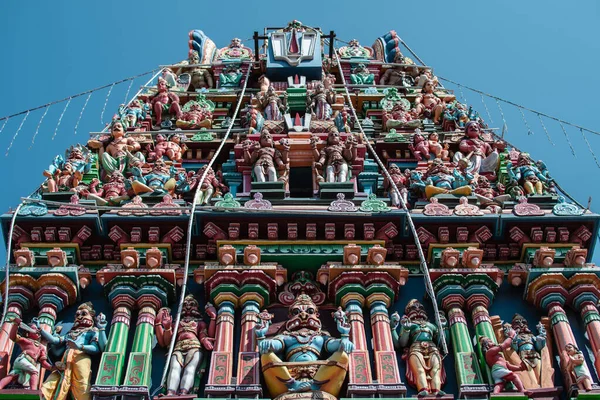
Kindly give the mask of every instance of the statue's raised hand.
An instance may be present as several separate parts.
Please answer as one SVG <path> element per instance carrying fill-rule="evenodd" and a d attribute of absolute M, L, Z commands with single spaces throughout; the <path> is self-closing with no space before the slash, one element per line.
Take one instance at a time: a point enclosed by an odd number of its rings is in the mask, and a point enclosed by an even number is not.
<path fill-rule="evenodd" d="M 210 303 L 207 303 L 205 306 L 205 312 L 209 318 L 214 319 L 216 318 L 217 314 L 216 308 Z"/>
<path fill-rule="evenodd" d="M 166 330 L 170 329 L 172 325 L 172 316 L 171 316 L 168 308 L 161 308 L 158 313 L 156 319 L 161 326 Z"/>
<path fill-rule="evenodd" d="M 390 325 L 392 330 L 396 330 L 398 326 L 400 323 L 400 317 L 398 312 L 394 312 L 390 317 Z"/>
<path fill-rule="evenodd" d="M 345 337 L 344 336 L 341 340 L 339 350 L 343 351 L 349 354 L 350 353 L 354 350 L 354 345 L 350 340 L 349 338 Z"/>
<path fill-rule="evenodd" d="M 105 329 L 107 325 L 107 321 L 106 317 L 103 313 L 99 313 L 96 318 L 96 326 L 99 330 L 103 330 Z"/>
<path fill-rule="evenodd" d="M 351 329 L 350 325 L 345 325 L 345 323 L 343 319 L 337 319 L 336 322 L 337 329 L 339 333 L 343 335 L 347 335 L 350 333 L 350 329 Z"/>
<path fill-rule="evenodd" d="M 276 349 L 274 348 L 273 343 L 274 341 L 271 339 L 264 339 L 260 341 L 259 341 L 258 345 L 260 354 L 266 354 L 271 352 L 275 352 Z"/>

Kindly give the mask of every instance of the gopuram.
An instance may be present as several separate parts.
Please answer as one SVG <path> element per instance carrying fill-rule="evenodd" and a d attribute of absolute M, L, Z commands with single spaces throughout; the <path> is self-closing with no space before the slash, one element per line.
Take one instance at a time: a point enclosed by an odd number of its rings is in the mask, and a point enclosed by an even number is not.
<path fill-rule="evenodd" d="M 1 216 L 3 234 L 12 260 L 0 277 L 4 312 L 0 334 L 0 399 L 93 400 L 205 399 L 210 398 L 328 400 L 345 398 L 500 399 L 600 399 L 600 268 L 591 262 L 600 216 L 567 201 L 544 163 L 506 143 L 480 114 L 440 83 L 432 67 L 415 62 L 393 30 L 366 46 L 356 40 L 337 42 L 335 33 L 291 21 L 287 26 L 267 29 L 245 44 L 236 38 L 219 46 L 198 29 L 181 41 L 183 61 L 165 68 L 131 100 L 115 112 L 111 125 L 101 132 L 92 132 L 87 143 L 72 144 L 40 173 L 41 186 L 16 209 Z"/>

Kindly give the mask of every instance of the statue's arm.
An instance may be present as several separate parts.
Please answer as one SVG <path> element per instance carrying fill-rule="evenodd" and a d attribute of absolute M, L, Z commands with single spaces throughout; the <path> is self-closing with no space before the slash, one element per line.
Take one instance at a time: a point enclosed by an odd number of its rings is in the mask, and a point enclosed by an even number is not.
<path fill-rule="evenodd" d="M 43 339 L 47 341 L 49 344 L 54 345 L 60 344 L 63 340 L 60 336 L 43 330 L 41 330 L 40 333 Z"/>
<path fill-rule="evenodd" d="M 207 83 L 207 84 L 209 88 L 213 88 L 214 84 L 213 78 L 212 75 L 209 70 L 205 70 L 205 76 Z"/>

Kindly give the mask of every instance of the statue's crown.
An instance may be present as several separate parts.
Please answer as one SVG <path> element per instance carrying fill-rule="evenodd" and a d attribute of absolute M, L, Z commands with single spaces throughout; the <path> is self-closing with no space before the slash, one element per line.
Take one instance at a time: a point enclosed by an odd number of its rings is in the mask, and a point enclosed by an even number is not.
<path fill-rule="evenodd" d="M 292 306 L 299 305 L 315 305 L 314 301 L 312 299 L 309 295 L 305 294 L 300 294 L 296 299 L 292 305 Z"/>
<path fill-rule="evenodd" d="M 80 309 L 84 309 L 88 310 L 88 311 L 93 318 L 95 315 L 95 311 L 91 302 L 87 302 L 82 304 L 78 307 L 78 311 Z"/>

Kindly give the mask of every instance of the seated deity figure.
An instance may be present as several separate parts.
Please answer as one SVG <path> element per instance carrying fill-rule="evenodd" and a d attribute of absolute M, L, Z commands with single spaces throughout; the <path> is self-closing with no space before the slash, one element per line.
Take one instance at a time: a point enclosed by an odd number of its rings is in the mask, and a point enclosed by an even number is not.
<path fill-rule="evenodd" d="M 335 91 L 326 89 L 323 83 L 319 82 L 316 86 L 314 92 L 310 96 L 310 107 L 313 118 L 317 120 L 329 120 L 332 118 L 333 110 L 331 105 L 335 104 L 336 98 Z"/>
<path fill-rule="evenodd" d="M 98 205 L 118 205 L 123 201 L 130 199 L 125 186 L 125 179 L 122 173 L 118 171 L 114 171 L 109 176 L 109 181 L 103 184 L 101 188 L 98 188 L 100 181 L 96 178 L 92 179 L 87 189 L 83 190 L 82 193 L 88 199 L 95 200 Z"/>
<path fill-rule="evenodd" d="M 205 322 L 198 303 L 194 296 L 190 294 L 184 298 L 181 314 L 181 318 L 175 345 L 169 366 L 166 384 L 166 397 L 189 394 L 194 385 L 197 370 L 202 363 L 203 350 L 209 351 L 213 350 L 216 326 L 216 309 L 209 303 L 205 306 L 205 313 L 210 319 L 209 324 Z M 163 308 L 158 312 L 155 322 L 155 330 L 157 341 L 161 347 L 169 347 L 173 335 L 172 330 L 173 323 L 169 308 Z"/>
<path fill-rule="evenodd" d="M 425 83 L 421 92 L 417 96 L 415 100 L 414 113 L 421 118 L 431 118 L 435 124 L 440 124 L 442 115 L 445 108 L 445 102 L 455 100 L 454 96 L 447 96 L 443 99 L 439 97 L 434 93 L 435 89 L 435 83 L 432 79 L 425 82 Z"/>
<path fill-rule="evenodd" d="M 243 75 L 239 64 L 228 64 L 219 75 L 219 86 L 222 88 L 233 88 L 238 87 L 241 81 Z"/>
<path fill-rule="evenodd" d="M 120 119 L 125 128 L 126 129 L 139 127 L 142 121 L 146 118 L 147 112 L 146 107 L 143 107 L 140 101 L 136 97 L 126 106 L 122 105 L 119 110 Z"/>
<path fill-rule="evenodd" d="M 176 162 L 181 162 L 183 153 L 189 148 L 181 141 L 185 141 L 185 135 L 177 133 L 169 137 L 169 141 L 163 134 L 157 134 L 153 150 L 151 145 L 147 145 L 148 155 L 147 161 L 152 161 L 166 156 L 170 160 Z"/>
<path fill-rule="evenodd" d="M 546 193 L 545 186 L 552 184 L 553 180 L 546 174 L 542 173 L 536 164 L 535 165 L 527 153 L 520 153 L 517 161 L 517 165 L 509 169 L 508 172 L 510 181 L 519 185 L 524 189 L 526 195 L 541 195 Z"/>
<path fill-rule="evenodd" d="M 48 192 L 52 193 L 62 191 L 69 191 L 77 188 L 82 179 L 82 173 L 75 168 L 70 162 L 66 162 L 63 166 L 61 170 L 56 169 L 53 176 L 49 177 L 46 182 L 46 188 Z"/>
<path fill-rule="evenodd" d="M 349 135 L 343 145 L 339 133 L 336 128 L 329 132 L 326 145 L 320 152 L 317 148 L 317 140 L 311 140 L 314 158 L 318 181 L 333 182 L 345 182 L 349 179 L 349 175 L 353 161 L 357 158 L 357 143 L 353 136 Z M 324 170 L 325 178 L 319 174 L 319 170 Z"/>
<path fill-rule="evenodd" d="M 401 65 L 405 63 L 405 59 L 403 55 L 398 51 L 394 57 L 394 65 L 383 74 L 380 79 L 380 85 L 385 85 L 403 87 L 409 87 L 413 85 L 414 81 L 412 77 L 405 72 L 405 67 Z"/>
<path fill-rule="evenodd" d="M 92 156 L 90 150 L 80 144 L 71 147 L 66 151 L 64 156 L 58 155 L 55 157 L 52 163 L 44 173 L 47 178 L 52 178 L 58 171 L 62 171 L 67 163 L 71 164 L 71 168 L 74 172 L 78 172 L 82 174 L 88 173 L 91 168 L 91 164 Z"/>
<path fill-rule="evenodd" d="M 272 85 L 269 86 L 265 93 L 260 92 L 257 97 L 258 102 L 263 111 L 265 115 L 265 120 L 279 121 L 283 121 L 283 114 L 287 107 L 287 92 L 283 94 L 284 98 L 282 101 Z"/>
<path fill-rule="evenodd" d="M 42 338 L 47 341 L 49 347 L 65 348 L 61 361 L 55 363 L 56 369 L 50 375 L 42 386 L 42 398 L 56 400 L 66 400 L 71 398 L 79 400 L 91 400 L 90 387 L 92 375 L 92 356 L 100 354 L 104 351 L 107 341 L 105 330 L 107 323 L 106 318 L 101 312 L 97 316 L 91 302 L 80 304 L 75 314 L 75 319 L 71 328 L 66 334 L 60 335 L 56 332 L 40 331 Z"/>
<path fill-rule="evenodd" d="M 385 109 L 383 110 L 382 119 L 385 123 L 386 130 L 398 128 L 418 128 L 421 124 L 421 120 L 416 116 L 409 111 L 407 105 L 402 101 L 397 101 L 390 110 Z M 410 105 L 408 102 L 406 104 Z"/>
<path fill-rule="evenodd" d="M 46 347 L 40 342 L 41 338 L 40 328 L 33 323 L 26 325 L 22 323 L 20 317 L 16 317 L 11 321 L 13 326 L 10 330 L 9 337 L 13 342 L 21 348 L 21 352 L 13 362 L 11 371 L 5 377 L 0 380 L 0 391 L 10 384 L 16 382 L 22 386 L 26 390 L 37 390 L 39 386 L 39 368 L 41 366 L 49 371 L 53 366 L 48 362 Z M 18 327 L 25 331 L 25 336 L 18 335 Z"/>
<path fill-rule="evenodd" d="M 230 190 L 226 185 L 222 184 L 217 177 L 213 169 L 206 165 L 199 169 L 191 180 L 190 190 L 195 191 L 199 183 L 201 188 L 198 192 L 195 202 L 200 205 L 204 205 L 208 204 L 215 193 L 226 193 Z M 199 180 L 205 172 L 207 171 L 203 181 L 199 182 Z"/>
<path fill-rule="evenodd" d="M 206 100 L 205 95 L 199 94 L 196 100 L 188 101 L 183 108 L 181 113 L 178 117 L 176 123 L 177 127 L 184 130 L 191 129 L 212 128 L 214 104 L 211 100 Z"/>
<path fill-rule="evenodd" d="M 309 295 L 300 294 L 289 308 L 288 319 L 282 329 L 284 331 L 271 338 L 267 338 L 267 334 L 270 324 L 270 314 L 261 319 L 255 329 L 261 360 L 263 375 L 270 394 L 273 398 L 285 393 L 320 391 L 338 397 L 339 393 L 347 372 L 349 361 L 348 353 L 353 352 L 354 346 L 349 338 L 350 326 L 345 324 L 343 318 L 336 319 L 336 325 L 341 338 L 334 338 L 327 332 L 323 330 L 317 307 Z M 324 351 L 332 355 L 324 361 L 322 355 Z M 261 316 L 269 313 L 263 312 Z"/>
<path fill-rule="evenodd" d="M 428 139 L 426 139 L 421 132 L 420 129 L 416 129 L 414 134 L 412 137 L 412 143 L 408 146 L 415 158 L 419 161 L 428 160 L 433 157 L 434 158 L 442 158 L 443 148 L 441 144 L 439 143 L 437 133 L 433 132 L 429 135 Z"/>
<path fill-rule="evenodd" d="M 453 172 L 445 165 L 443 161 L 435 158 L 429 167 L 424 177 L 426 186 L 425 189 L 425 193 L 428 199 L 438 194 L 450 194 L 464 196 L 469 196 L 472 192 L 472 187 L 457 179 Z"/>
<path fill-rule="evenodd" d="M 172 194 L 176 185 L 175 177 L 177 172 L 175 168 L 171 166 L 170 169 L 162 159 L 157 159 L 152 165 L 151 171 L 147 173 L 143 173 L 141 169 L 136 167 L 132 169 L 133 179 L 131 185 L 135 194 L 149 193 L 153 195 L 157 195 Z"/>
<path fill-rule="evenodd" d="M 213 78 L 208 68 L 197 66 L 200 62 L 200 56 L 197 50 L 190 50 L 188 54 L 188 60 L 184 60 L 180 65 L 197 65 L 190 67 L 183 67 L 178 70 L 177 74 L 187 73 L 191 75 L 190 82 L 191 84 L 188 90 L 197 91 L 206 88 L 212 88 L 214 85 Z"/>
<path fill-rule="evenodd" d="M 283 174 L 278 178 L 277 173 L 277 169 L 284 169 L 288 162 L 289 144 L 282 142 L 284 147 L 282 153 L 274 147 L 272 136 L 268 130 L 264 129 L 261 134 L 258 148 L 250 149 L 254 143 L 246 140 L 243 144 L 244 161 L 253 166 L 254 178 L 255 182 L 273 182 L 278 180 L 282 181 L 286 178 Z"/>
<path fill-rule="evenodd" d="M 157 84 L 157 93 L 149 100 L 155 117 L 155 124 L 153 129 L 158 130 L 162 129 L 163 117 L 163 113 L 167 113 L 167 115 L 176 117 L 176 119 L 181 119 L 182 113 L 179 96 L 169 91 L 169 89 L 166 80 L 159 76 Z"/>
<path fill-rule="evenodd" d="M 106 144 L 94 139 L 87 141 L 90 148 L 99 150 L 99 156 L 104 172 L 108 175 L 115 171 L 125 172 L 130 170 L 133 167 L 140 166 L 145 163 L 145 156 L 140 152 L 141 146 L 135 139 L 126 137 L 123 125 L 120 121 L 114 121 L 110 129 L 111 135 L 110 139 Z"/>
<path fill-rule="evenodd" d="M 375 75 L 363 64 L 358 64 L 352 71 L 350 76 L 352 84 L 361 85 L 370 85 L 374 84 L 374 79 Z"/>
<path fill-rule="evenodd" d="M 542 383 L 542 351 L 546 345 L 547 341 L 547 334 L 545 329 L 540 322 L 537 326 L 538 335 L 534 335 L 527 325 L 527 320 L 519 314 L 514 314 L 511 325 L 505 324 L 504 331 L 504 338 L 512 337 L 512 342 L 511 347 L 518 355 L 532 381 L 541 387 Z"/>
<path fill-rule="evenodd" d="M 490 144 L 483 141 L 480 137 L 482 132 L 479 123 L 475 121 L 470 121 L 465 126 L 465 135 L 459 144 L 459 150 L 454 155 L 455 162 L 463 158 L 469 159 L 470 165 L 469 170 L 474 173 L 495 173 L 497 169 L 499 161 L 499 156 L 497 151 Z"/>
<path fill-rule="evenodd" d="M 410 172 L 407 170 L 403 173 L 400 169 L 396 164 L 391 164 L 388 169 L 391 179 L 398 189 L 400 193 L 394 189 L 394 188 L 387 176 L 384 177 L 384 189 L 387 190 L 392 201 L 392 204 L 399 207 L 401 203 L 400 199 L 402 199 L 404 204 L 408 204 L 408 192 L 407 188 L 409 181 Z"/>
<path fill-rule="evenodd" d="M 393 338 L 396 347 L 406 349 L 403 358 L 407 362 L 406 376 L 409 383 L 417 388 L 419 396 L 436 395 L 444 395 L 442 388 L 445 381 L 445 375 L 442 362 L 442 358 L 438 347 L 442 339 L 437 326 L 429 321 L 424 306 L 418 300 L 413 299 L 405 306 L 405 314 L 401 319 L 396 311 L 390 318 Z"/>

